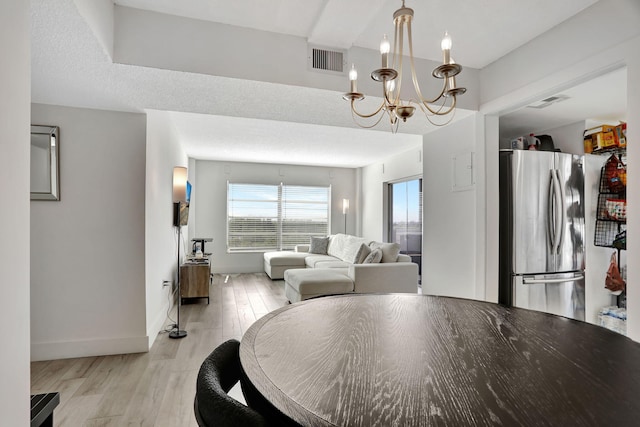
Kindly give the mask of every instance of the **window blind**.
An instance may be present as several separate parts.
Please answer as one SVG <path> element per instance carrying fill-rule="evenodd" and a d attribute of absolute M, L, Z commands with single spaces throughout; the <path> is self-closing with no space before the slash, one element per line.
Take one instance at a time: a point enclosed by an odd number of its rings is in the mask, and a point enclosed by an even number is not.
<path fill-rule="evenodd" d="M 228 183 L 227 199 L 227 248 L 229 252 L 273 250 L 288 250 L 299 244 L 308 244 L 311 236 L 325 236 L 329 234 L 330 226 L 330 212 L 331 188 L 293 185 L 271 185 Z"/>

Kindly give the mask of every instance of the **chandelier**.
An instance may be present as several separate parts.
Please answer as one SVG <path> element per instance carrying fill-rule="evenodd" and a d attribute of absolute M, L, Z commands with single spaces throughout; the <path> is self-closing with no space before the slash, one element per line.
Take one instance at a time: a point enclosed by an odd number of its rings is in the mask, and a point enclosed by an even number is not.
<path fill-rule="evenodd" d="M 376 126 L 386 114 L 389 119 L 392 131 L 396 133 L 400 120 L 404 122 L 413 115 L 417 107 L 422 111 L 429 122 L 437 126 L 442 126 L 447 124 L 452 120 L 456 105 L 456 97 L 465 93 L 467 88 L 456 87 L 455 76 L 461 72 L 462 67 L 454 62 L 450 55 L 452 42 L 450 37 L 446 31 L 441 43 L 443 54 L 443 63 L 433 70 L 432 76 L 443 80 L 442 90 L 434 99 L 427 99 L 422 95 L 416 74 L 413 53 L 411 25 L 414 13 L 413 9 L 405 7 L 405 0 L 402 0 L 402 7 L 394 12 L 393 19 L 395 29 L 391 68 L 389 64 L 390 43 L 385 34 L 380 45 L 380 50 L 382 58 L 382 68 L 374 70 L 371 74 L 371 78 L 376 81 L 382 83 L 383 102 L 373 113 L 365 114 L 357 112 L 355 102 L 364 99 L 364 94 L 357 92 L 357 71 L 354 64 L 349 72 L 350 92 L 344 94 L 343 99 L 350 101 L 353 120 L 359 127 L 370 128 Z M 407 36 L 411 74 L 415 97 L 404 102 L 400 97 L 402 79 L 405 25 Z M 438 123 L 432 119 L 436 116 L 446 116 L 451 114 L 445 122 Z M 375 119 L 374 123 L 369 125 L 361 124 L 357 117 L 364 119 Z"/>

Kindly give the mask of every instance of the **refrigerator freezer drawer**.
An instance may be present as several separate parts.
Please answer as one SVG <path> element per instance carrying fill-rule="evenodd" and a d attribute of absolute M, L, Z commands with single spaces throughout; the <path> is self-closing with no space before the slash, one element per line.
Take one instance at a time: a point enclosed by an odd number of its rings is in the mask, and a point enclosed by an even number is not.
<path fill-rule="evenodd" d="M 513 276 L 513 306 L 539 311 L 584 321 L 585 317 L 584 306 L 585 302 L 584 281 L 584 273 L 567 273 L 550 275 L 518 276 Z"/>

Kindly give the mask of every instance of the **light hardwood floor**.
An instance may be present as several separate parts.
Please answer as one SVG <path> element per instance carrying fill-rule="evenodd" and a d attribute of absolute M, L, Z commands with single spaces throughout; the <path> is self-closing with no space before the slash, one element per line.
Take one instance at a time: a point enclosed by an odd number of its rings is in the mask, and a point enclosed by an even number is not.
<path fill-rule="evenodd" d="M 228 282 L 224 283 L 225 276 L 215 275 L 210 290 L 210 305 L 204 300 L 181 306 L 181 329 L 187 329 L 188 337 L 176 340 L 170 339 L 166 333 L 161 333 L 148 353 L 92 357 L 35 362 L 31 363 L 31 394 L 59 391 L 62 399 L 54 414 L 55 426 L 66 427 L 95 426 L 165 426 L 170 427 L 197 426 L 193 413 L 193 402 L 197 372 L 204 358 L 219 344 L 230 338 L 241 339 L 243 333 L 256 320 L 271 311 L 287 304 L 283 281 L 271 281 L 264 273 L 230 275 Z"/>

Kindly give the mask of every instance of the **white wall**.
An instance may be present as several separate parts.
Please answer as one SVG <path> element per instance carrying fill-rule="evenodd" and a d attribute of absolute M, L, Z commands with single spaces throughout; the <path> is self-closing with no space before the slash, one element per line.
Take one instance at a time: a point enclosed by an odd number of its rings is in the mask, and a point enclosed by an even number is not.
<path fill-rule="evenodd" d="M 145 223 L 145 115 L 125 113 L 34 104 L 32 108 L 32 123 L 60 126 L 60 202 L 31 201 L 31 342 L 32 360 L 41 360 L 144 351 L 149 348 L 145 328 Z"/>
<path fill-rule="evenodd" d="M 146 311 L 146 328 L 150 348 L 166 320 L 166 315 L 170 302 L 169 294 L 177 284 L 177 228 L 172 225 L 173 218 L 172 203 L 172 186 L 173 166 L 188 166 L 188 159 L 180 144 L 175 130 L 172 126 L 166 112 L 156 111 L 147 111 L 147 118 L 145 217 Z M 182 241 L 187 242 L 188 227 L 182 227 Z M 163 281 L 170 281 L 174 286 L 163 286 Z M 182 246 L 181 255 L 185 253 Z"/>
<path fill-rule="evenodd" d="M 387 231 L 387 191 L 386 187 L 388 183 L 414 177 L 420 177 L 423 172 L 423 151 L 421 145 L 413 149 L 389 158 L 382 162 L 361 168 L 362 181 L 361 200 L 362 236 L 371 240 L 388 241 Z"/>
<path fill-rule="evenodd" d="M 452 191 L 452 158 L 461 154 L 476 151 L 477 129 L 477 117 L 472 116 L 428 134 L 424 136 L 423 193 L 423 248 L 422 283 L 423 293 L 468 298 L 476 298 L 476 234 L 478 218 L 476 214 L 476 187 L 463 191 Z"/>
<path fill-rule="evenodd" d="M 0 223 L 4 225 L 0 242 L 0 294 L 4 303 L 2 310 L 9 327 L 5 329 L 11 332 L 4 337 L 0 354 L 0 424 L 8 426 L 27 426 L 29 422 L 29 393 L 30 389 L 29 344 L 30 313 L 29 300 L 29 169 L 30 145 L 29 141 L 30 125 L 30 15 L 29 2 L 0 2 L 0 55 L 2 62 L 0 69 L 0 123 L 2 134 L 0 138 L 0 198 L 2 205 L 0 212 Z"/>
<path fill-rule="evenodd" d="M 476 286 L 475 299 L 498 303 L 498 265 L 488 261 L 488 254 L 497 253 L 499 244 L 498 238 L 499 234 L 498 223 L 488 216 L 488 206 L 499 205 L 499 194 L 488 187 L 487 183 L 496 181 L 499 173 L 498 168 L 487 168 L 487 164 L 493 164 L 494 158 L 488 159 L 487 156 L 495 156 L 496 162 L 499 151 L 499 120 L 497 116 L 476 114 L 476 123 L 475 160 L 474 170 L 475 174 L 476 212 Z"/>
<path fill-rule="evenodd" d="M 263 262 L 262 253 L 228 254 L 226 248 L 227 181 L 241 183 L 264 184 L 278 184 L 282 182 L 286 184 L 311 185 L 332 185 L 331 214 L 331 233 L 344 233 L 344 217 L 342 213 L 342 198 L 350 199 L 350 209 L 347 218 L 347 231 L 350 235 L 356 232 L 356 213 L 358 208 L 354 204 L 356 193 L 356 169 L 263 164 L 205 161 L 196 161 L 196 166 L 194 188 L 195 216 L 190 217 L 191 227 L 190 235 L 200 237 L 212 237 L 214 242 L 206 244 L 206 251 L 213 253 L 212 271 L 222 273 L 263 272 Z"/>

